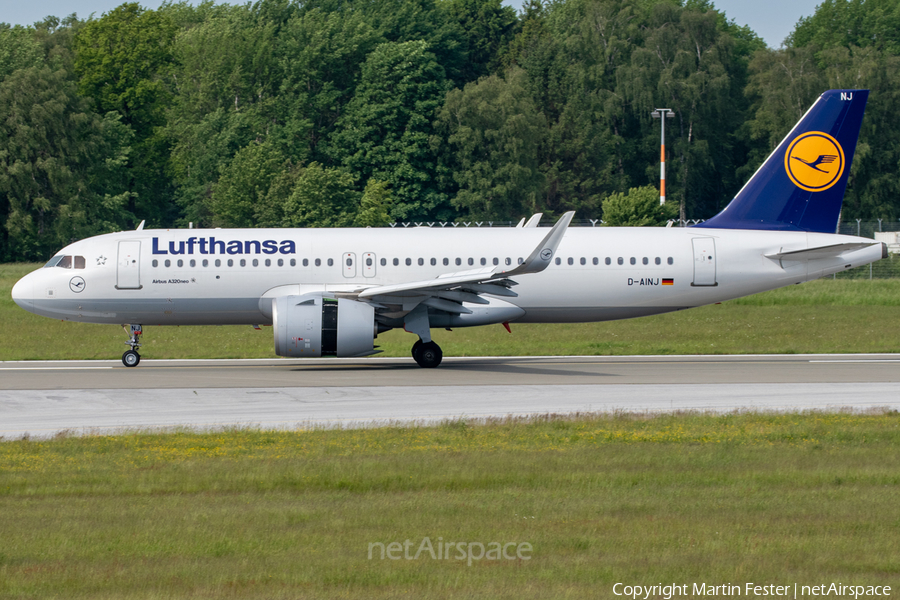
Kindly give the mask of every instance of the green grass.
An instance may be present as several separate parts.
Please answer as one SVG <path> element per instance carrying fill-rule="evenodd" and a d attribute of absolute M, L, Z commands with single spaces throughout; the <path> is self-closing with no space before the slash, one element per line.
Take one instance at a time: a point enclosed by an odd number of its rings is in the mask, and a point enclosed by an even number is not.
<path fill-rule="evenodd" d="M 512 336 L 501 325 L 447 331 L 434 329 L 433 334 L 447 356 L 518 355 L 576 355 L 900 352 L 900 279 L 824 279 L 711 306 L 658 316 L 614 322 L 564 325 L 512 324 Z M 14 281 L 38 265 L 0 265 L 0 360 L 75 359 L 117 358 L 125 349 L 126 334 L 117 326 L 60 322 L 27 313 L 14 305 L 9 294 Z M 232 327 L 146 327 L 141 354 L 146 358 L 262 358 L 274 356 L 272 330 Z M 376 342 L 384 351 L 384 356 L 407 356 L 415 337 L 402 331 L 392 331 L 379 336 Z"/>
<path fill-rule="evenodd" d="M 0 443 L 0 598 L 613 598 L 613 583 L 829 583 L 900 586 L 900 472 L 900 417 L 895 412 L 863 415 L 817 413 L 641 416 L 625 414 L 495 421 L 484 424 L 458 421 L 439 426 L 281 432 L 236 429 L 212 433 L 136 433 Z M 423 555 L 417 560 L 368 559 L 369 544 L 412 541 L 416 550 L 425 536 L 434 541 L 531 543 L 531 560 L 437 560 Z"/>

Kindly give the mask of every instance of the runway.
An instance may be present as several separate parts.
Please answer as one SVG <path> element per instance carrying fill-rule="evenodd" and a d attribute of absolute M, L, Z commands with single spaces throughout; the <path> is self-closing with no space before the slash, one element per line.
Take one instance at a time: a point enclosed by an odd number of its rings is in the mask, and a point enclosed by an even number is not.
<path fill-rule="evenodd" d="M 146 360 L 131 370 L 114 361 L 0 362 L 0 436 L 8 439 L 29 435 L 43 438 L 61 431 L 104 433 L 137 428 L 252 426 L 283 428 L 318 426 L 366 426 L 391 422 L 433 422 L 445 419 L 594 411 L 753 410 L 851 409 L 859 411 L 875 407 L 900 410 L 900 355 L 757 355 L 749 356 L 533 357 L 446 358 L 438 369 L 420 369 L 410 358 L 293 360 L 289 359 L 192 361 Z"/>

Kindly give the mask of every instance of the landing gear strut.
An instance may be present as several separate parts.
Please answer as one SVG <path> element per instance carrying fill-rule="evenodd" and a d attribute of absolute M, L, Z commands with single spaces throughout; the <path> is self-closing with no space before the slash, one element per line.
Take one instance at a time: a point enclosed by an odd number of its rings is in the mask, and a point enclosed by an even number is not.
<path fill-rule="evenodd" d="M 423 342 L 419 339 L 414 345 L 412 349 L 412 356 L 419 366 L 425 368 L 435 368 L 442 362 L 442 351 L 438 344 L 432 341 L 428 342 Z"/>
<path fill-rule="evenodd" d="M 419 304 L 404 317 L 404 329 L 408 332 L 419 335 L 419 340 L 412 346 L 412 356 L 419 366 L 425 368 L 436 368 L 442 361 L 442 352 L 439 346 L 431 340 L 430 325 L 427 305 Z"/>
<path fill-rule="evenodd" d="M 127 367 L 134 367 L 138 365 L 141 358 L 137 350 L 141 345 L 139 340 L 142 333 L 142 327 L 138 324 L 132 324 L 128 326 L 123 326 L 130 334 L 130 339 L 125 343 L 132 348 L 122 355 L 122 362 Z"/>

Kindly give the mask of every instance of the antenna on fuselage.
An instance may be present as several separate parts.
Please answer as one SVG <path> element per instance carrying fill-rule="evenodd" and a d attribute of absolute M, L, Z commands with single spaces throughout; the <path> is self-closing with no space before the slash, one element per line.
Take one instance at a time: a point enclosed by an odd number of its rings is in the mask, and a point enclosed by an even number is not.
<path fill-rule="evenodd" d="M 142 231 L 143 229 L 145 224 L 145 220 L 142 220 L 138 226 L 137 225 L 136 231 Z"/>

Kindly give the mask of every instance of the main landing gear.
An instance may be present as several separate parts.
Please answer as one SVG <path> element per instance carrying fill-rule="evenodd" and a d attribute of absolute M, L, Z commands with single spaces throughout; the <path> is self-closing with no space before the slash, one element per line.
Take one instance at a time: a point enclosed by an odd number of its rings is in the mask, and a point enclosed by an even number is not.
<path fill-rule="evenodd" d="M 412 346 L 412 355 L 417 364 L 421 367 L 426 368 L 434 368 L 441 364 L 442 358 L 442 351 L 439 345 L 433 341 L 425 342 L 419 340 Z"/>
<path fill-rule="evenodd" d="M 122 355 L 122 362 L 127 367 L 134 367 L 138 365 L 141 358 L 137 350 L 141 345 L 139 340 L 142 333 L 142 327 L 138 324 L 130 324 L 122 327 L 130 332 L 130 339 L 125 343 L 132 348 Z"/>
<path fill-rule="evenodd" d="M 419 340 L 412 346 L 412 356 L 419 366 L 425 368 L 435 368 L 442 362 L 442 349 L 431 339 L 430 330 L 430 325 L 427 305 L 419 304 L 404 317 L 404 328 L 407 332 L 419 335 Z"/>

